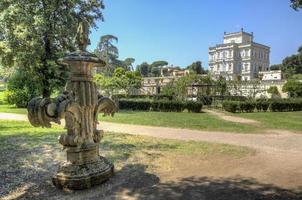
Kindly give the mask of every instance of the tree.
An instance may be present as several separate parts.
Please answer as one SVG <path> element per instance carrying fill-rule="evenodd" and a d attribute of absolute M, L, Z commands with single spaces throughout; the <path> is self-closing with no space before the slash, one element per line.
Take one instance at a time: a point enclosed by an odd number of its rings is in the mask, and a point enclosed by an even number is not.
<path fill-rule="evenodd" d="M 159 67 L 153 66 L 151 64 L 151 69 L 150 67 L 151 71 L 151 76 L 155 77 L 159 77 L 161 73 L 161 69 Z"/>
<path fill-rule="evenodd" d="M 220 96 L 224 96 L 227 92 L 227 86 L 226 79 L 224 77 L 220 76 L 218 80 L 216 82 L 217 88 L 217 92 L 218 92 Z"/>
<path fill-rule="evenodd" d="M 161 90 L 161 94 L 164 95 L 168 96 L 173 97 L 176 95 L 175 82 L 175 81 L 173 78 L 171 81 L 164 86 L 163 86 Z"/>
<path fill-rule="evenodd" d="M 154 61 L 151 65 L 152 69 L 154 67 L 162 67 L 168 65 L 168 62 L 166 61 L 161 61 L 163 60 L 159 61 Z"/>
<path fill-rule="evenodd" d="M 278 86 L 270 86 L 269 90 L 268 88 L 267 91 L 270 95 L 271 93 L 271 98 L 276 99 L 277 98 L 281 98 L 280 92 L 279 91 L 277 87 Z"/>
<path fill-rule="evenodd" d="M 122 90 L 125 91 L 126 95 L 130 94 L 132 89 L 139 89 L 141 86 L 141 77 L 137 72 L 131 71 L 127 71 L 123 68 L 121 67 L 117 67 L 119 68 L 116 68 L 112 75 L 112 77 L 104 76 L 100 74 L 96 74 L 94 78 L 95 81 L 98 86 L 103 90 L 105 94 L 109 95 L 113 95 L 117 93 Z"/>
<path fill-rule="evenodd" d="M 30 74 L 30 77 L 36 77 L 36 84 L 39 85 L 39 93 L 48 98 L 53 90 L 63 86 L 66 83 L 67 69 L 63 68 L 56 62 L 58 58 L 62 56 L 64 52 L 76 50 L 73 41 L 79 21 L 86 20 L 92 27 L 96 27 L 95 20 L 104 20 L 101 11 L 104 7 L 102 0 L 19 0 L 10 1 L 8 0 L 2 0 L 0 3 L 0 58 L 3 67 L 12 66 L 23 69 Z"/>
<path fill-rule="evenodd" d="M 283 69 L 283 65 L 281 64 L 274 64 L 276 65 L 272 65 L 270 66 L 270 70 L 282 70 Z"/>
<path fill-rule="evenodd" d="M 302 0 L 291 0 L 291 7 L 297 11 L 302 8 Z"/>
<path fill-rule="evenodd" d="M 200 79 L 200 77 L 195 74 L 190 74 L 190 75 L 179 78 L 176 82 L 175 86 L 175 90 L 176 98 L 180 100 L 186 100 L 188 94 L 187 93 L 188 91 L 188 87 L 191 87 L 193 83 L 198 83 L 198 82 Z"/>
<path fill-rule="evenodd" d="M 282 64 L 283 68 L 282 72 L 286 75 L 285 76 L 289 78 L 295 74 L 301 74 L 302 72 L 302 57 L 301 46 L 298 50 L 298 53 L 287 57 L 283 60 Z"/>
<path fill-rule="evenodd" d="M 15 70 L 12 66 L 11 68 L 7 67 L 3 68 L 5 67 L 0 66 L 0 80 L 2 80 L 6 82 L 15 72 Z"/>
<path fill-rule="evenodd" d="M 123 62 L 125 70 L 128 71 L 133 71 L 133 64 L 135 61 L 135 59 L 133 58 L 126 58 Z"/>
<path fill-rule="evenodd" d="M 198 62 L 193 62 L 191 65 L 187 66 L 187 70 L 188 69 L 193 72 L 197 74 L 206 74 L 206 71 L 203 69 L 201 61 L 196 61 Z"/>
<path fill-rule="evenodd" d="M 301 82 L 297 80 L 295 80 L 291 79 L 287 81 L 284 85 L 282 89 L 283 92 L 288 92 L 289 96 L 292 97 L 302 97 L 302 82 Z"/>
<path fill-rule="evenodd" d="M 138 65 L 136 69 L 137 69 L 137 70 L 140 74 L 142 77 L 147 77 L 149 72 L 149 64 L 146 62 L 141 63 L 143 64 Z"/>
<path fill-rule="evenodd" d="M 119 55 L 118 48 L 113 44 L 118 42 L 118 38 L 116 36 L 112 35 L 103 35 L 105 36 L 101 36 L 100 40 L 95 51 L 94 51 L 96 55 L 106 62 L 105 74 L 107 75 L 111 75 L 114 71 L 116 67 L 117 64 L 121 64 L 117 61 Z"/>
<path fill-rule="evenodd" d="M 150 75 L 155 77 L 159 77 L 161 73 L 161 68 L 164 66 L 168 65 L 168 62 L 167 61 L 163 61 L 159 60 L 161 61 L 154 61 L 149 67 L 149 73 Z"/>

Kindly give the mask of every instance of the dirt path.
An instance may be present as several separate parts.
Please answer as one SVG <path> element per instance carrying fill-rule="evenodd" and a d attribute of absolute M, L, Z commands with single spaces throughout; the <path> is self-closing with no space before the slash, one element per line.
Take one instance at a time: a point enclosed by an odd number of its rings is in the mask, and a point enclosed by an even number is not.
<path fill-rule="evenodd" d="M 209 113 L 218 117 L 226 121 L 234 122 L 239 123 L 252 125 L 259 126 L 260 124 L 260 122 L 253 120 L 239 117 L 233 116 L 228 115 L 222 112 L 221 112 L 214 110 L 204 109 L 203 111 L 207 113 Z"/>

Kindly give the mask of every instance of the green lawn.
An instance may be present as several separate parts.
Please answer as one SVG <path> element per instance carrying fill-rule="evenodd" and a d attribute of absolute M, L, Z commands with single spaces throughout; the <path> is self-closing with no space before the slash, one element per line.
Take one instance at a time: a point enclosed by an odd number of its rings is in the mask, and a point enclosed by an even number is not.
<path fill-rule="evenodd" d="M 2 104 L 6 103 L 5 96 L 5 95 L 4 91 L 1 91 L 0 89 L 0 104 Z M 1 85 L 0 87 L 1 89 Z"/>
<path fill-rule="evenodd" d="M 10 113 L 23 114 L 27 114 L 27 112 L 26 108 L 17 108 L 13 105 L 3 104 L 5 105 L 0 105 L 0 112 L 5 113 Z"/>
<path fill-rule="evenodd" d="M 256 120 L 262 123 L 265 128 L 274 129 L 283 129 L 302 132 L 302 112 L 258 112 L 260 113 L 254 112 L 256 113 L 238 113 L 233 115 L 242 117 Z"/>
<path fill-rule="evenodd" d="M 238 123 L 228 122 L 218 118 L 218 117 L 205 113 L 190 113 L 184 112 L 180 113 L 170 112 L 156 112 L 120 111 L 122 112 L 116 113 L 114 117 L 104 117 L 101 115 L 99 116 L 99 120 L 103 121 L 119 123 L 132 124 L 142 125 L 159 126 L 168 127 L 183 128 L 200 130 L 211 131 L 217 131 L 236 132 L 240 133 L 253 132 L 257 131 L 256 127 L 248 125 L 243 125 Z"/>
<path fill-rule="evenodd" d="M 122 155 L 130 156 L 131 154 L 145 150 L 149 150 L 164 151 L 189 155 L 194 154 L 208 155 L 217 154 L 224 154 L 232 156 L 242 156 L 255 152 L 248 148 L 224 144 L 220 144 L 204 142 L 184 141 L 165 139 L 159 139 L 151 137 L 125 134 L 111 133 L 106 133 L 101 143 L 101 148 L 105 151 L 114 151 L 114 155 L 112 158 L 116 159 Z M 42 145 L 58 145 L 60 146 L 57 139 L 59 135 L 66 132 L 62 127 L 56 125 L 51 128 L 39 128 L 33 127 L 27 122 L 18 121 L 0 120 L 0 150 L 1 152 L 9 150 L 24 148 L 25 149 L 32 149 Z"/>

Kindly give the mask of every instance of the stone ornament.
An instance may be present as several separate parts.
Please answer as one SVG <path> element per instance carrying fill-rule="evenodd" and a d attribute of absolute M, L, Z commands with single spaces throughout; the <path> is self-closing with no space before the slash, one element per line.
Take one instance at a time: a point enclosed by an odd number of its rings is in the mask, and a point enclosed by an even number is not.
<path fill-rule="evenodd" d="M 89 31 L 88 22 L 80 22 L 76 37 L 78 50 L 69 54 L 64 58 L 59 60 L 59 62 L 70 67 L 71 74 L 69 79 L 66 84 L 65 91 L 55 99 L 37 97 L 31 100 L 28 105 L 28 118 L 31 124 L 36 127 L 44 127 L 51 128 L 51 121 L 60 124 L 60 119 L 65 119 L 65 128 L 68 132 L 59 136 L 59 143 L 66 149 L 67 155 L 67 160 L 59 166 L 58 172 L 53 178 L 53 184 L 58 188 L 81 189 L 89 188 L 105 181 L 113 175 L 114 165 L 99 155 L 99 144 L 103 135 L 103 131 L 97 129 L 98 119 L 98 114 L 101 112 L 107 115 L 113 115 L 117 109 L 115 103 L 109 98 L 98 95 L 96 84 L 93 82 L 92 69 L 97 66 L 105 67 L 105 63 L 93 54 L 86 51 L 86 48 L 89 43 L 88 35 Z"/>

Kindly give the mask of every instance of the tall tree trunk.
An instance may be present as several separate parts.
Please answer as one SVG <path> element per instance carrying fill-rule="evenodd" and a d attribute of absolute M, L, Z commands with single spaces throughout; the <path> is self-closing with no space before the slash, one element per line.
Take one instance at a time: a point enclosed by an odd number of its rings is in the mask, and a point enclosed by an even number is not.
<path fill-rule="evenodd" d="M 47 62 L 50 59 L 51 55 L 51 51 L 50 42 L 47 33 L 44 36 L 43 41 L 44 39 L 44 55 L 42 59 L 42 70 L 43 74 L 42 87 L 42 92 L 43 98 L 49 98 L 51 94 L 51 92 L 49 80 L 49 75 L 48 68 L 49 66 Z"/>

